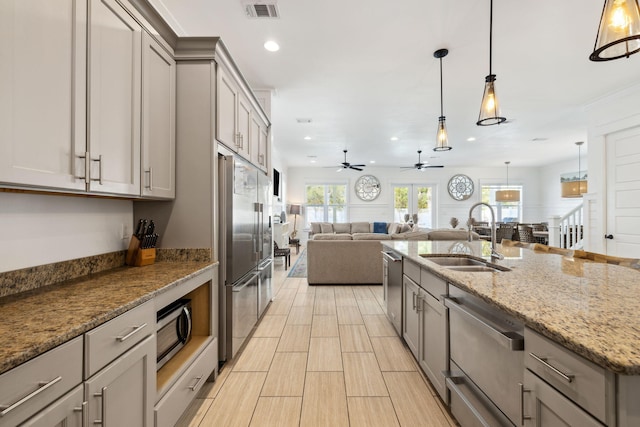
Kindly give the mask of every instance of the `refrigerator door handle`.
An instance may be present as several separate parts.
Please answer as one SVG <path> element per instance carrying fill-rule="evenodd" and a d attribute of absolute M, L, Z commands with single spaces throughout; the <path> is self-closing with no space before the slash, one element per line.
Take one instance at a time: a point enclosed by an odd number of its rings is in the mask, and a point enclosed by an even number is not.
<path fill-rule="evenodd" d="M 247 280 L 242 283 L 233 286 L 232 288 L 232 292 L 239 292 L 246 287 L 255 280 L 259 273 L 253 272 Z"/>

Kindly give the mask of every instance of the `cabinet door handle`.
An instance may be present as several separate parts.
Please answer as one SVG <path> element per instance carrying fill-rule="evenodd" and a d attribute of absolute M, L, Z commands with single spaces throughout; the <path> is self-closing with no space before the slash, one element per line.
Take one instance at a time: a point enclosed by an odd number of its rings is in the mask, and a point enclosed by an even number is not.
<path fill-rule="evenodd" d="M 149 185 L 145 187 L 148 188 L 151 192 L 153 189 L 153 178 L 152 167 L 148 167 L 150 168 L 146 171 L 145 170 L 145 174 L 148 174 L 149 178 Z"/>
<path fill-rule="evenodd" d="M 259 154 L 259 163 L 260 165 L 264 165 L 264 154 Z"/>
<path fill-rule="evenodd" d="M 558 369 L 547 362 L 547 358 L 538 356 L 531 352 L 528 354 L 537 361 L 539 362 L 566 381 L 566 382 L 571 383 L 576 376 L 571 374 L 566 374 Z"/>
<path fill-rule="evenodd" d="M 525 416 L 524 411 L 524 393 L 528 393 L 532 391 L 528 389 L 525 389 L 523 384 L 522 383 L 518 383 L 520 394 L 520 401 L 521 421 L 521 425 L 524 425 L 525 421 L 525 420 L 529 420 L 533 418 L 530 416 Z"/>
<path fill-rule="evenodd" d="M 188 387 L 191 391 L 195 391 L 195 390 L 198 386 L 202 380 L 203 378 L 202 374 L 201 376 L 197 377 L 196 378 L 196 383 L 193 385 Z"/>
<path fill-rule="evenodd" d="M 1 412 L 0 413 L 0 418 L 6 415 L 13 410 L 50 388 L 57 383 L 63 378 L 59 376 L 51 380 L 38 383 L 38 388 L 32 392 L 21 398 L 17 401 L 11 404 L 7 405 L 0 405 Z"/>
<path fill-rule="evenodd" d="M 82 421 L 81 425 L 84 426 L 89 426 L 88 411 L 87 409 L 88 401 L 83 401 L 80 407 L 74 407 L 73 410 L 75 412 L 80 412 L 81 414 Z"/>
<path fill-rule="evenodd" d="M 90 181 L 98 181 L 99 185 L 103 185 L 103 178 L 102 180 L 103 174 L 103 156 L 99 155 L 97 159 L 91 159 L 91 161 L 96 162 L 98 162 L 99 168 L 99 175 L 97 179 L 90 178 Z"/>
<path fill-rule="evenodd" d="M 416 307 L 416 312 L 418 313 L 423 311 L 423 305 L 424 299 L 419 295 L 417 295 L 416 302 L 417 300 Z"/>
<path fill-rule="evenodd" d="M 75 177 L 76 179 L 80 179 L 84 180 L 87 185 L 89 182 L 88 173 L 90 166 L 90 157 L 88 152 L 85 152 L 84 155 L 77 155 L 76 157 L 84 160 L 84 166 L 85 172 L 83 176 L 77 175 L 76 173 Z"/>
<path fill-rule="evenodd" d="M 411 309 L 415 310 L 417 309 L 416 298 L 416 293 L 414 292 L 412 292 L 412 298 L 413 308 Z"/>
<path fill-rule="evenodd" d="M 123 336 L 118 336 L 117 335 L 116 340 L 120 342 L 123 342 L 147 326 L 147 323 L 143 323 L 143 324 L 138 326 L 134 326 L 133 330 L 127 334 Z"/>
<path fill-rule="evenodd" d="M 103 426 L 107 425 L 106 424 L 106 419 L 107 393 L 107 386 L 106 386 L 101 389 L 101 392 L 94 393 L 94 397 L 101 397 L 101 405 L 102 403 L 101 411 L 101 415 L 102 419 L 100 420 L 94 420 L 93 424 L 100 424 Z"/>

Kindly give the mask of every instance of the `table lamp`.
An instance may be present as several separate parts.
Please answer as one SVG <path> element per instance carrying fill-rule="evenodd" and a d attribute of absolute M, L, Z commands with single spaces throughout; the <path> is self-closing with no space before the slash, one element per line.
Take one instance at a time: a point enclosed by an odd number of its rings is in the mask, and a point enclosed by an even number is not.
<path fill-rule="evenodd" d="M 295 204 L 291 204 L 290 206 L 289 213 L 294 215 L 294 227 L 291 236 L 294 239 L 297 233 L 296 226 L 297 219 L 297 215 L 301 214 L 301 205 Z"/>

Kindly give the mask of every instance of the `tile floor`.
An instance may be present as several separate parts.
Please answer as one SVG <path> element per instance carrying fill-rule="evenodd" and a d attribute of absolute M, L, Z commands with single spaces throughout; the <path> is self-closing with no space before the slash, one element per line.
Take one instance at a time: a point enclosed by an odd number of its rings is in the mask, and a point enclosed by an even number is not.
<path fill-rule="evenodd" d="M 382 309 L 382 286 L 309 286 L 304 278 L 287 278 L 282 262 L 276 263 L 274 277 L 274 299 L 251 339 L 236 360 L 225 365 L 214 383 L 207 383 L 177 425 L 194 427 L 267 426 L 279 427 L 292 426 L 335 427 L 339 426 L 388 427 L 444 426 L 452 427 L 457 425 L 449 415 L 420 371 L 410 353 L 386 318 Z M 292 266 L 298 256 L 292 255 Z"/>

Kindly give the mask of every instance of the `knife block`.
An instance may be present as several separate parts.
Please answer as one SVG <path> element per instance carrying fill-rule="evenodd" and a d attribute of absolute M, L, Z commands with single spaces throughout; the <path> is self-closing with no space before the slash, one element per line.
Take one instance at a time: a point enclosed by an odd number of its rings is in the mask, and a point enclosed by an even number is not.
<path fill-rule="evenodd" d="M 130 242 L 129 247 L 126 254 L 125 263 L 130 266 L 143 266 L 152 264 L 155 262 L 156 254 L 156 249 L 152 248 L 140 249 L 140 240 L 134 235 L 133 235 Z"/>

